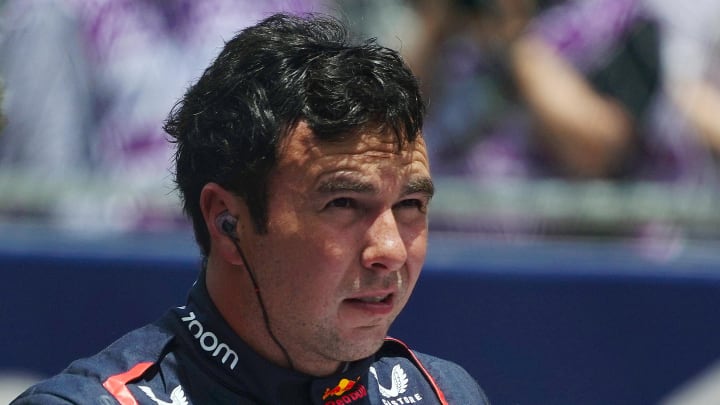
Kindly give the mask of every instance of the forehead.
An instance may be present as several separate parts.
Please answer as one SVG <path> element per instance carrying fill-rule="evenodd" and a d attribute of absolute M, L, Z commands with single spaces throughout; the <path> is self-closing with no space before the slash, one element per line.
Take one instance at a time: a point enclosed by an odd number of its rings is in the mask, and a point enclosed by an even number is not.
<path fill-rule="evenodd" d="M 404 144 L 402 148 L 398 148 L 396 137 L 391 133 L 362 132 L 341 141 L 322 141 L 316 138 L 306 123 L 300 122 L 281 143 L 279 149 L 277 170 L 281 171 L 286 170 L 296 170 L 308 175 L 320 176 L 327 173 L 347 171 L 361 171 L 370 167 L 374 170 L 386 171 L 390 174 L 404 174 L 410 176 L 414 175 L 429 177 L 429 164 L 426 148 L 422 137 L 418 137 L 415 142 Z"/>

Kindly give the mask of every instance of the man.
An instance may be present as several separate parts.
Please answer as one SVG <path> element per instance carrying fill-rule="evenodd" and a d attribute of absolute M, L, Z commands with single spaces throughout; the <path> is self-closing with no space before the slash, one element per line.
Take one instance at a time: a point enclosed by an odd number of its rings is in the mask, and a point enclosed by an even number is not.
<path fill-rule="evenodd" d="M 175 177 L 204 258 L 203 269 L 185 307 L 175 308 L 157 322 L 127 335 L 93 358 L 77 361 L 61 374 L 28 390 L 14 403 L 229 404 L 483 404 L 487 401 L 475 381 L 458 365 L 411 351 L 402 343 L 384 336 L 409 297 L 423 265 L 427 238 L 427 209 L 433 190 L 421 129 L 424 109 L 415 78 L 395 52 L 370 42 L 349 45 L 343 27 L 330 17 L 297 17 L 276 14 L 234 37 L 171 113 L 165 128 L 177 144 Z"/>

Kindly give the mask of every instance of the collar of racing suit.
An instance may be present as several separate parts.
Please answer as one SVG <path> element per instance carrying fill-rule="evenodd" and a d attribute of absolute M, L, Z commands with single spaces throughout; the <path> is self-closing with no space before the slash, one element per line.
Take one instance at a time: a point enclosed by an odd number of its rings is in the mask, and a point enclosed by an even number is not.
<path fill-rule="evenodd" d="M 205 282 L 204 270 L 190 292 L 187 305 L 175 309 L 178 323 L 178 338 L 196 361 L 201 362 L 201 368 L 220 384 L 242 397 L 252 398 L 259 403 L 283 404 L 287 403 L 300 404 L 335 404 L 337 400 L 350 399 L 345 403 L 360 404 L 367 403 L 368 370 L 375 358 L 371 357 L 351 363 L 344 371 L 327 377 L 318 378 L 278 366 L 266 360 L 250 348 L 228 325 L 210 299 Z"/>

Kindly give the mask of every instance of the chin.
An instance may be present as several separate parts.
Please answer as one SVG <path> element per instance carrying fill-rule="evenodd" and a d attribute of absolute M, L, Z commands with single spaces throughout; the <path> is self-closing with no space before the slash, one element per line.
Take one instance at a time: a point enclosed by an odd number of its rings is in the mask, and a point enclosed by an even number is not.
<path fill-rule="evenodd" d="M 345 353 L 342 354 L 346 357 L 343 361 L 354 361 L 369 357 L 376 353 L 381 347 L 384 342 L 387 331 L 381 334 L 379 332 L 376 336 L 364 338 L 360 340 L 354 339 L 353 343 L 349 343 L 346 347 Z"/>

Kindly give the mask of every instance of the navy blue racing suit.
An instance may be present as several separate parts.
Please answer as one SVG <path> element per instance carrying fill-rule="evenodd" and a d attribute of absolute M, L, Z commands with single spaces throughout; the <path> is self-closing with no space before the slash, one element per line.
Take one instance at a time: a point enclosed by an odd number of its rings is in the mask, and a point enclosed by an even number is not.
<path fill-rule="evenodd" d="M 46 404 L 164 404 L 173 405 L 244 404 L 383 405 L 416 404 L 488 404 L 485 395 L 473 378 L 461 367 L 453 363 L 409 350 L 401 341 L 388 338 L 376 355 L 349 364 L 342 372 L 326 377 L 318 378 L 274 365 L 257 354 L 236 335 L 221 316 L 207 293 L 203 273 L 191 290 L 186 306 L 171 309 L 158 321 L 129 333 L 93 357 L 77 360 L 61 373 L 30 388 L 15 400 L 11 405 Z"/>

